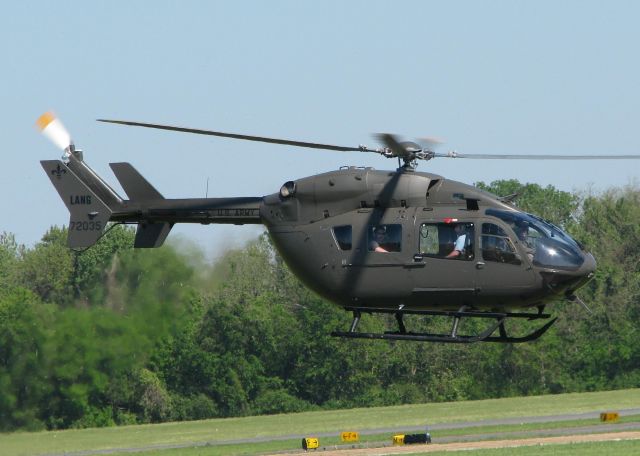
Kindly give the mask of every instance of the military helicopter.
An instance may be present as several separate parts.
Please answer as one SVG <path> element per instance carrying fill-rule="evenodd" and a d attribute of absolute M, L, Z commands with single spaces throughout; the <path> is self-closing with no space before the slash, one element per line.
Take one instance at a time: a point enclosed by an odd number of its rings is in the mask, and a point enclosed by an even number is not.
<path fill-rule="evenodd" d="M 40 163 L 69 210 L 68 245 L 72 248 L 89 248 L 115 224 L 136 224 L 135 248 L 161 247 L 175 223 L 226 224 L 261 224 L 266 226 L 273 243 L 292 271 L 311 289 L 354 315 L 348 330 L 332 332 L 336 337 L 460 343 L 485 342 L 515 343 L 536 340 L 557 321 L 544 311 L 548 303 L 560 298 L 581 302 L 575 292 L 592 278 L 597 264 L 592 255 L 560 228 L 532 214 L 525 213 L 512 205 L 514 196 L 498 197 L 472 186 L 416 170 L 417 162 L 441 157 L 485 159 L 639 159 L 640 155 L 476 155 L 434 152 L 428 143 L 401 142 L 392 134 L 380 134 L 381 148 L 347 147 L 129 121 L 97 119 L 102 122 L 310 148 L 374 153 L 399 160 L 396 171 L 381 171 L 368 167 L 350 167 L 285 182 L 276 193 L 260 197 L 166 199 L 129 163 L 109 164 L 129 199 L 123 198 L 87 165 L 61 121 L 49 112 L 38 118 L 37 125 L 64 153 L 60 160 L 45 160 Z M 408 315 L 422 315 L 452 319 L 451 331 L 443 334 L 409 331 L 403 319 Z M 360 332 L 357 327 L 363 313 L 394 314 L 398 329 L 379 333 Z M 521 337 L 508 334 L 505 323 L 511 319 L 548 320 L 543 326 Z M 482 319 L 488 322 L 486 329 L 470 334 L 458 334 L 461 319 Z"/>

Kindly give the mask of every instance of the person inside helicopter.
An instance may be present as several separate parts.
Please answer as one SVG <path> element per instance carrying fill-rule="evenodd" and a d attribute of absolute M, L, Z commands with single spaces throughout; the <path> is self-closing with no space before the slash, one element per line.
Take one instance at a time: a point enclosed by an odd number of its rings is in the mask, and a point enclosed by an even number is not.
<path fill-rule="evenodd" d="M 444 258 L 455 258 L 462 257 L 465 252 L 468 234 L 465 224 L 457 224 L 454 229 L 455 229 L 456 238 L 453 250 Z"/>
<path fill-rule="evenodd" d="M 534 266 L 566 269 L 577 269 L 583 264 L 585 257 L 579 244 L 564 231 L 539 217 L 526 213 L 488 208 L 485 215 L 499 218 L 511 226 L 518 237 L 519 242 L 523 242 L 528 257 L 533 256 L 532 261 Z M 526 226 L 526 231 L 518 228 L 518 226 Z"/>
<path fill-rule="evenodd" d="M 382 253 L 395 252 L 400 252 L 401 226 L 396 224 L 390 224 L 388 225 L 378 225 L 373 227 L 369 232 L 369 251 Z"/>
<path fill-rule="evenodd" d="M 377 252 L 386 253 L 389 251 L 385 247 L 387 239 L 386 238 L 386 227 L 380 225 L 376 227 L 375 226 L 373 239 L 370 242 L 369 246 L 369 250 Z"/>
<path fill-rule="evenodd" d="M 535 250 L 533 242 L 530 238 L 529 231 L 529 227 L 528 223 L 520 221 L 515 223 L 513 227 L 518 239 L 521 243 L 530 261 L 533 261 Z"/>

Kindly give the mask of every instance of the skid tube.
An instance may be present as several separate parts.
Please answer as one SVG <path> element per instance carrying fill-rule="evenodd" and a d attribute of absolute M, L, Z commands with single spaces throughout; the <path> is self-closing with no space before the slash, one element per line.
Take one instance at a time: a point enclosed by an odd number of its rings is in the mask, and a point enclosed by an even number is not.
<path fill-rule="evenodd" d="M 539 338 L 556 322 L 557 316 L 536 330 L 524 336 L 514 337 L 508 335 L 504 323 L 510 318 L 523 318 L 531 320 L 540 319 L 548 319 L 551 315 L 543 313 L 541 308 L 538 313 L 516 312 L 488 312 L 468 311 L 463 307 L 457 311 L 417 310 L 391 309 L 376 309 L 360 307 L 348 307 L 344 309 L 353 311 L 353 319 L 349 331 L 345 332 L 334 331 L 330 334 L 335 337 L 371 339 L 419 341 L 429 342 L 456 343 L 492 342 L 503 343 L 519 343 L 531 341 Z M 450 334 L 436 334 L 407 332 L 403 319 L 404 314 L 450 317 L 454 319 Z M 398 331 L 392 332 L 388 331 L 383 333 L 368 333 L 358 332 L 357 327 L 363 312 L 372 313 L 394 314 L 398 324 Z M 459 323 L 462 318 L 487 318 L 496 320 L 478 335 L 458 335 L 458 329 Z M 497 330 L 499 335 L 495 336 L 491 335 Z"/>

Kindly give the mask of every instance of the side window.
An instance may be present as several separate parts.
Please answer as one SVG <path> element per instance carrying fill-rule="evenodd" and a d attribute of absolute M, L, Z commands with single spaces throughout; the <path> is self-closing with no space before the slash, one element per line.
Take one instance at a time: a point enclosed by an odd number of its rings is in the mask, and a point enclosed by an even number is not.
<path fill-rule="evenodd" d="M 470 260 L 474 258 L 474 225 L 471 223 L 424 223 L 420 225 L 419 234 L 419 252 L 424 255 L 431 257 L 464 260 Z"/>
<path fill-rule="evenodd" d="M 521 265 L 521 259 L 517 254 L 512 242 L 502 228 L 494 224 L 488 223 L 483 223 L 482 227 L 481 248 L 483 260 L 508 264 Z"/>
<path fill-rule="evenodd" d="M 372 226 L 368 229 L 368 250 L 374 252 L 386 253 L 387 252 L 397 252 L 401 251 L 402 231 L 402 226 L 399 224 L 382 224 L 378 225 Z"/>
<path fill-rule="evenodd" d="M 419 252 L 423 254 L 437 256 L 440 252 L 440 245 L 438 233 L 438 228 L 436 224 L 422 224 L 420 228 Z"/>
<path fill-rule="evenodd" d="M 333 228 L 333 234 L 336 242 L 340 250 L 351 250 L 352 246 L 352 225 L 343 225 L 334 227 Z"/>

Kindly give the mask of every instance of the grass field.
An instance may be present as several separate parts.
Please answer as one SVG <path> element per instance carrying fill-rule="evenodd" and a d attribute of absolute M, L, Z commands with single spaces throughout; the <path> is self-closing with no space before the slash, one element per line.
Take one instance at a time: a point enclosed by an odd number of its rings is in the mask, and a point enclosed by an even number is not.
<path fill-rule="evenodd" d="M 484 450 L 473 450 L 470 454 L 470 450 L 456 451 L 437 452 L 421 453 L 429 456 L 541 456 L 619 456 L 634 456 L 639 454 L 640 450 L 640 441 L 615 441 L 611 442 L 603 442 L 574 444 L 535 446 Z"/>
<path fill-rule="evenodd" d="M 0 454 L 5 455 L 23 455 L 58 454 L 91 450 L 105 450 L 158 447 L 165 445 L 177 445 L 195 442 L 220 442 L 237 439 L 261 437 L 266 438 L 300 434 L 309 436 L 320 433 L 382 428 L 395 428 L 400 430 L 404 427 L 526 416 L 539 416 L 596 411 L 615 410 L 640 407 L 640 389 L 604 392 L 542 396 L 448 403 L 440 403 L 377 408 L 314 412 L 294 414 L 208 420 L 204 421 L 80 430 L 0 434 Z M 166 456 L 183 455 L 252 454 L 299 447 L 299 439 L 288 441 L 265 442 L 226 446 L 214 446 L 186 449 L 161 451 Z M 499 426 L 501 431 L 512 430 L 513 426 Z M 386 436 L 367 436 L 367 439 L 380 439 Z M 483 431 L 479 428 L 464 433 Z M 440 431 L 437 436 L 445 435 L 445 431 Z M 547 428 L 555 425 L 543 425 Z M 636 455 L 639 449 L 636 445 Z"/>
<path fill-rule="evenodd" d="M 433 456 L 561 456 L 637 456 L 640 452 L 640 441 L 620 441 L 571 444 L 540 445 L 497 449 L 486 449 L 451 451 L 439 451 L 424 453 L 410 453 L 414 456 L 418 455 Z M 263 454 L 276 450 L 266 448 L 258 449 L 254 452 L 238 452 L 208 447 L 201 448 L 170 450 L 135 453 L 140 456 L 226 456 L 240 455 Z M 115 453 L 114 456 L 123 456 L 130 453 Z M 314 454 L 313 451 L 306 454 Z M 319 451 L 318 456 L 323 454 Z"/>

